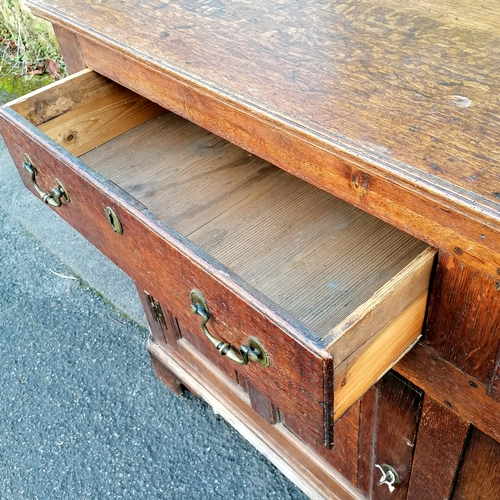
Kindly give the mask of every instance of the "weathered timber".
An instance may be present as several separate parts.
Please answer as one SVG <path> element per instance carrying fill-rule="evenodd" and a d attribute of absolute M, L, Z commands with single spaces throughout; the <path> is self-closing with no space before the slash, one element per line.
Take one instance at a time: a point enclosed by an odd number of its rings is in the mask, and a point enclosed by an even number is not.
<path fill-rule="evenodd" d="M 440 251 L 426 325 L 425 344 L 434 348 L 439 355 L 473 377 L 479 379 L 483 384 L 487 384 L 492 376 L 495 368 L 495 363 L 500 345 L 500 326 L 498 320 L 500 313 L 500 280 L 464 264 L 459 257 Z"/>
<path fill-rule="evenodd" d="M 86 64 L 78 38 L 78 35 L 74 32 L 57 24 L 53 24 L 54 32 L 60 47 L 68 74 L 74 74 L 86 68 Z"/>
<path fill-rule="evenodd" d="M 438 499 L 444 499 L 449 498 L 461 463 L 462 455 L 465 446 L 470 424 L 459 417 L 445 406 L 437 402 L 430 395 L 425 394 L 419 426 L 407 500 Z"/>
<path fill-rule="evenodd" d="M 410 352 L 395 365 L 394 369 L 417 386 L 421 388 L 435 400 L 444 405 L 464 420 L 471 423 L 481 431 L 500 441 L 500 405 L 497 401 L 486 394 L 487 387 L 478 380 L 463 372 L 439 356 L 432 349 L 419 344 L 413 348 Z"/>
<path fill-rule="evenodd" d="M 410 478 L 414 448 L 416 439 L 422 401 L 422 394 L 417 388 L 390 372 L 377 384 L 380 393 L 378 407 L 377 433 L 374 454 L 374 463 L 380 465 L 387 464 L 391 466 L 397 471 L 400 480 L 392 493 L 386 484 L 378 484 L 381 474 L 380 470 L 374 470 L 375 479 L 372 489 L 372 498 L 376 500 L 401 500 L 406 499 Z"/>
<path fill-rule="evenodd" d="M 500 443 L 497 441 L 475 429 L 473 429 L 458 477 L 452 500 L 490 500 L 500 498 Z"/>
<path fill-rule="evenodd" d="M 424 1 L 388 5 L 381 0 L 345 0 L 332 6 L 325 0 L 304 5 L 288 2 L 277 12 L 267 13 L 267 3 L 244 0 L 197 11 L 182 3 L 163 8 L 161 2 L 139 3 L 135 0 L 88 4 L 75 2 L 69 11 L 64 0 L 32 0 L 28 3 L 38 14 L 78 34 L 87 65 L 248 150 L 450 253 L 459 252 L 463 261 L 494 275 L 500 266 L 500 238 L 498 190 L 500 168 L 496 147 L 498 81 L 486 70 L 500 64 L 498 17 L 492 0 L 478 6 L 448 0 L 430 8 Z M 140 22 L 135 13 L 140 9 Z"/>

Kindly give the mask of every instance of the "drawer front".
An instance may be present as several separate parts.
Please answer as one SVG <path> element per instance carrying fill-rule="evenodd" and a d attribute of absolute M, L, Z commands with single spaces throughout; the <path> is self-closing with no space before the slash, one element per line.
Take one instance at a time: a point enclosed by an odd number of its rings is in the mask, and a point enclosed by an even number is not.
<path fill-rule="evenodd" d="M 40 190 L 49 193 L 60 181 L 69 195 L 69 203 L 63 197 L 61 206 L 53 209 L 135 280 L 141 283 L 159 300 L 192 332 L 198 332 L 198 341 L 207 345 L 206 351 L 214 349 L 210 356 L 219 356 L 202 330 L 201 325 L 202 318 L 191 311 L 191 291 L 195 289 L 202 293 L 210 308 L 210 318 L 206 326 L 213 336 L 237 348 L 249 344 L 250 337 L 256 337 L 266 349 L 270 360 L 268 368 L 252 362 L 237 369 L 260 391 L 286 413 L 294 415 L 306 434 L 317 442 L 328 447 L 333 443 L 333 365 L 331 356 L 315 346 L 301 335 L 300 331 L 287 321 L 264 298 L 259 297 L 235 276 L 205 253 L 156 219 L 132 197 L 112 183 L 102 178 L 12 110 L 7 108 L 0 111 L 2 133 L 26 187 L 38 196 L 23 165 L 27 154 L 37 172 L 36 181 Z M 122 234 L 114 231 L 109 222 L 110 217 L 121 222 Z M 233 368 L 233 361 L 225 357 L 222 362 L 228 372 Z"/>

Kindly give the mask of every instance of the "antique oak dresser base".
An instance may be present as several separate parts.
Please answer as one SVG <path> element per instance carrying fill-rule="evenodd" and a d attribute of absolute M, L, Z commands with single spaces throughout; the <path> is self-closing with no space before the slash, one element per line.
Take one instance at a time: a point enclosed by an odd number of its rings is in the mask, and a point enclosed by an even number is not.
<path fill-rule="evenodd" d="M 204 360 L 193 353 L 190 354 L 187 348 L 181 357 L 174 351 L 169 353 L 156 344 L 149 342 L 148 348 L 156 375 L 168 386 L 172 389 L 172 383 L 181 383 L 194 394 L 202 398 L 284 474 L 312 499 L 324 500 L 334 498 L 360 500 L 364 497 L 354 488 L 332 467 L 308 448 L 281 424 L 272 425 L 252 409 L 242 394 L 237 392 L 206 364 Z"/>
<path fill-rule="evenodd" d="M 24 183 L 134 279 L 150 326 L 149 352 L 156 375 L 177 395 L 186 388 L 204 399 L 302 490 L 313 499 L 500 500 L 500 170 L 497 146 L 500 89 L 491 69 L 500 66 L 500 23 L 493 0 L 476 9 L 469 2 L 440 4 L 342 0 L 337 2 L 288 2 L 271 14 L 265 2 L 197 2 L 196 9 L 184 2 L 28 0 L 35 13 L 52 22 L 71 77 L 1 108 L 1 130 Z"/>

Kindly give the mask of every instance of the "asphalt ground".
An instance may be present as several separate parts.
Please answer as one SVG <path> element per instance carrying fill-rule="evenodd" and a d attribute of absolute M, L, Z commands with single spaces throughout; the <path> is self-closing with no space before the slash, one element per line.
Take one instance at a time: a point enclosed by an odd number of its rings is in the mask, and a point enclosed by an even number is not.
<path fill-rule="evenodd" d="M 304 495 L 204 402 L 188 393 L 177 398 L 155 378 L 145 347 L 148 333 L 134 286 L 129 278 L 23 187 L 4 145 L 0 140 L 0 500 L 113 499 L 305 499 Z"/>

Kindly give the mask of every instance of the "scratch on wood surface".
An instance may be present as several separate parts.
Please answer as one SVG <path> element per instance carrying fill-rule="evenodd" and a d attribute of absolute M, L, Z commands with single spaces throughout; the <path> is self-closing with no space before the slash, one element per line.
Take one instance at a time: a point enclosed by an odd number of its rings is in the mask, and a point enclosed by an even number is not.
<path fill-rule="evenodd" d="M 472 105 L 472 100 L 464 96 L 457 95 L 453 95 L 454 103 L 457 107 L 462 108 L 468 108 Z"/>

